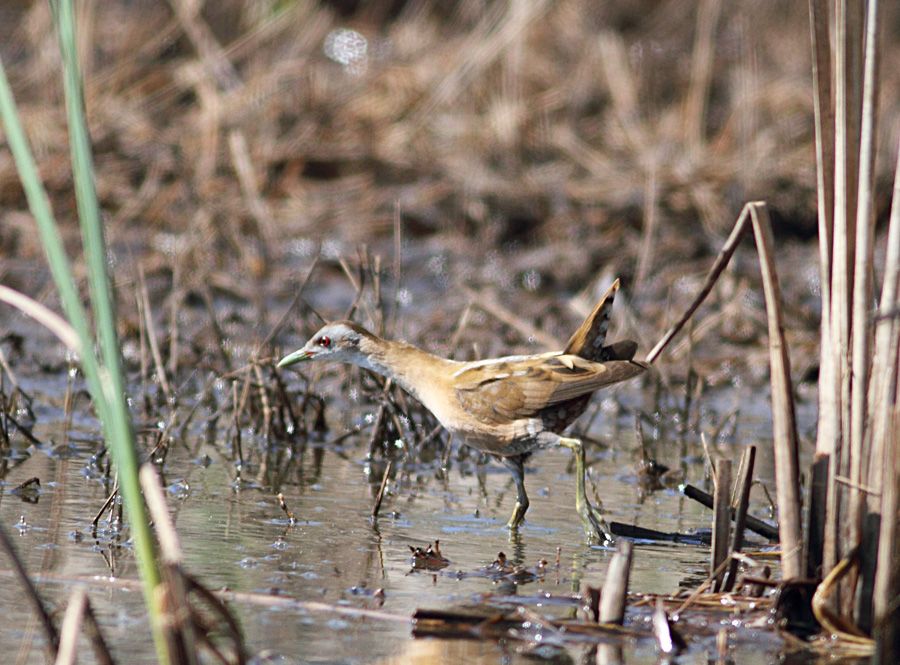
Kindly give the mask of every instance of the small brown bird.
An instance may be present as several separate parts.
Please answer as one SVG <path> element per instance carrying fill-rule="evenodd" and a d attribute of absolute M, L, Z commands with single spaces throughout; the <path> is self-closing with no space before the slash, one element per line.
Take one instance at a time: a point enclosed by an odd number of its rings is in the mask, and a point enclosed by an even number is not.
<path fill-rule="evenodd" d="M 580 440 L 560 435 L 585 410 L 594 391 L 633 377 L 648 369 L 646 364 L 632 359 L 638 345 L 631 341 L 604 344 L 613 301 L 620 284 L 617 279 L 571 338 L 563 351 L 462 362 L 437 357 L 410 344 L 382 339 L 353 322 L 343 321 L 326 324 L 300 349 L 282 358 L 277 367 L 286 367 L 305 360 L 326 360 L 354 364 L 388 377 L 428 408 L 448 431 L 469 445 L 498 457 L 513 474 L 517 489 L 517 502 L 507 527 L 515 530 L 522 522 L 529 505 L 524 483 L 524 461 L 536 450 L 559 444 L 574 451 L 576 463 L 576 507 L 588 536 L 612 541 L 612 535 L 598 510 L 589 503 L 585 491 L 583 446 Z"/>

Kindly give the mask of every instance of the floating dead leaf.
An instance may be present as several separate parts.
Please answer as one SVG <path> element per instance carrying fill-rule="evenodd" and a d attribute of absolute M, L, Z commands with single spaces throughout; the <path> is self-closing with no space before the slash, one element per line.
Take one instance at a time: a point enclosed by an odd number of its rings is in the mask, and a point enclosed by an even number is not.
<path fill-rule="evenodd" d="M 430 544 L 425 548 L 409 546 L 411 552 L 413 556 L 413 565 L 415 569 L 436 570 L 440 570 L 448 566 L 450 562 L 440 551 L 440 540 L 435 540 L 433 544 Z"/>

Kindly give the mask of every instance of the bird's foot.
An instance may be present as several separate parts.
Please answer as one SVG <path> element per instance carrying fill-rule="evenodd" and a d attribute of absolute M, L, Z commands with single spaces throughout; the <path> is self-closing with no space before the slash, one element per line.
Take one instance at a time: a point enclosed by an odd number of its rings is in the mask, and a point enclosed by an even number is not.
<path fill-rule="evenodd" d="M 579 511 L 583 524 L 586 536 L 591 543 L 595 542 L 602 545 L 610 545 L 614 543 L 615 539 L 607 523 L 598 508 L 592 505 L 585 496 L 585 505 Z"/>
<path fill-rule="evenodd" d="M 576 509 L 581 518 L 588 541 L 593 543 L 610 544 L 615 541 L 613 534 L 598 508 L 591 504 L 587 497 L 585 489 L 585 458 L 583 444 L 579 439 L 560 437 L 558 444 L 572 450 L 575 456 L 576 492 Z"/>
<path fill-rule="evenodd" d="M 525 514 L 528 508 L 528 503 L 524 504 L 519 501 L 517 501 L 513 512 L 507 524 L 508 529 L 512 531 L 518 530 L 519 526 L 523 523 Z"/>

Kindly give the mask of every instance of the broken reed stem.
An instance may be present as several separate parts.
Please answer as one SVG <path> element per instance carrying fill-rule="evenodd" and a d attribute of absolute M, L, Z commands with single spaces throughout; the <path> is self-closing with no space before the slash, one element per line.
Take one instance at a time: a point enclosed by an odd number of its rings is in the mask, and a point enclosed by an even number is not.
<path fill-rule="evenodd" d="M 98 665 L 115 665 L 107 645 L 100 632 L 89 600 L 83 587 L 78 585 L 70 595 L 62 625 L 59 650 L 54 665 L 74 665 L 79 654 L 78 645 L 78 639 L 83 630 L 90 642 Z"/>
<path fill-rule="evenodd" d="M 653 632 L 659 651 L 666 656 L 676 655 L 688 646 L 682 637 L 674 628 L 665 609 L 664 600 L 659 596 L 656 600 L 655 609 L 651 618 Z M 622 662 L 620 658 L 618 662 Z"/>
<path fill-rule="evenodd" d="M 166 615 L 165 628 L 165 636 L 170 654 L 174 655 L 175 662 L 191 665 L 197 662 L 197 638 L 193 623 L 187 618 L 191 612 L 188 600 L 184 577 L 180 568 L 183 558 L 180 542 L 171 517 L 157 471 L 152 464 L 147 463 L 141 467 L 139 475 L 149 514 L 152 519 L 159 546 L 159 554 L 162 572 L 162 581 L 154 591 Z"/>
<path fill-rule="evenodd" d="M 747 529 L 773 542 L 777 542 L 779 538 L 778 528 L 748 514 L 745 518 L 745 525 Z M 684 484 L 680 489 L 685 496 L 698 502 L 710 509 L 714 507 L 714 498 L 706 492 L 690 484 Z"/>
<path fill-rule="evenodd" d="M 777 491 L 779 511 L 779 535 L 782 546 L 782 569 L 785 578 L 800 577 L 802 573 L 802 541 L 797 438 L 788 348 L 784 334 L 780 289 L 772 251 L 774 244 L 767 208 L 763 202 L 751 202 L 745 205 L 730 235 L 709 272 L 701 290 L 682 317 L 676 322 L 647 356 L 646 362 L 652 363 L 683 327 L 710 292 L 736 249 L 748 225 L 752 225 L 761 270 L 767 313 L 770 355 L 773 417 L 773 443 L 775 450 Z"/>
<path fill-rule="evenodd" d="M 599 610 L 599 622 L 604 623 L 623 624 L 632 559 L 633 545 L 632 541 L 621 539 L 616 546 L 616 552 L 611 559 L 601 592 Z"/>
<path fill-rule="evenodd" d="M 900 511 L 900 408 L 897 403 L 898 359 L 900 355 L 900 320 L 895 316 L 880 319 L 876 325 L 875 354 L 873 365 L 874 394 L 871 455 L 874 462 L 870 467 L 869 483 L 880 492 L 880 505 L 876 508 L 870 505 L 870 509 L 880 513 L 881 519 L 873 594 L 874 634 L 877 642 L 875 662 L 887 664 L 900 660 L 900 632 L 898 615 L 900 608 L 897 599 L 900 594 L 900 549 L 897 516 Z M 900 287 L 900 145 L 898 147 L 891 215 L 888 232 L 888 243 L 884 281 L 879 310 L 894 309 Z M 875 502 L 875 497 L 870 497 L 871 504 Z"/>
<path fill-rule="evenodd" d="M 160 560 L 165 563 L 181 563 L 183 557 L 179 539 L 169 512 L 157 472 L 151 463 L 143 464 L 140 470 L 140 479 L 148 510 L 153 522 L 155 531 L 159 542 Z"/>
<path fill-rule="evenodd" d="M 731 460 L 721 459 L 717 461 L 715 470 L 716 480 L 714 494 L 713 528 L 712 537 L 710 571 L 720 570 L 720 564 L 728 559 L 729 532 L 731 521 L 730 517 L 731 477 Z M 721 587 L 723 568 L 722 571 L 714 577 L 712 592 L 718 592 Z"/>
<path fill-rule="evenodd" d="M 782 573 L 784 580 L 803 575 L 802 555 L 801 501 L 799 479 L 798 445 L 788 347 L 784 334 L 780 288 L 772 252 L 774 245 L 768 212 L 764 203 L 753 202 L 749 206 L 762 276 L 767 314 L 770 357 L 770 375 L 772 399 L 773 439 L 775 454 L 776 492 L 779 514 Z"/>
<path fill-rule="evenodd" d="M 733 503 L 735 514 L 735 522 L 730 551 L 732 555 L 742 550 L 750 492 L 755 461 L 756 447 L 751 446 L 743 452 L 735 488 L 735 499 Z M 738 567 L 738 560 L 732 556 L 722 588 L 726 592 L 733 590 L 736 582 Z"/>
<path fill-rule="evenodd" d="M 55 661 L 55 665 L 75 665 L 78 646 L 78 638 L 81 632 L 87 600 L 86 593 L 82 587 L 76 587 L 71 593 L 62 624 L 59 647 Z"/>
<path fill-rule="evenodd" d="M 747 228 L 749 220 L 749 203 L 742 210 L 731 233 L 716 258 L 699 293 L 680 319 L 669 329 L 663 337 L 647 355 L 645 361 L 652 364 L 690 319 L 709 294 L 737 248 Z"/>
<path fill-rule="evenodd" d="M 855 568 L 858 562 L 858 548 L 853 548 L 829 573 L 817 587 L 812 600 L 812 610 L 817 620 L 826 632 L 844 641 L 866 646 L 873 646 L 873 641 L 862 633 L 853 623 L 840 614 L 833 612 L 830 606 L 830 596 L 837 591 L 838 583 Z"/>

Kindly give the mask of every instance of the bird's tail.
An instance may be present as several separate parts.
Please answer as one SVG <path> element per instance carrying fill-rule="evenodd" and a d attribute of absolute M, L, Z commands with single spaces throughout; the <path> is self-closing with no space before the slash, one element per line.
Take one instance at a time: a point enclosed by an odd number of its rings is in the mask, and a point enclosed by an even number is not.
<path fill-rule="evenodd" d="M 617 278 L 594 308 L 590 314 L 567 342 L 564 353 L 581 357 L 594 362 L 601 362 L 611 360 L 631 360 L 637 349 L 637 345 L 634 341 L 626 340 L 607 345 L 605 343 L 615 296 L 619 288 L 620 282 Z"/>

